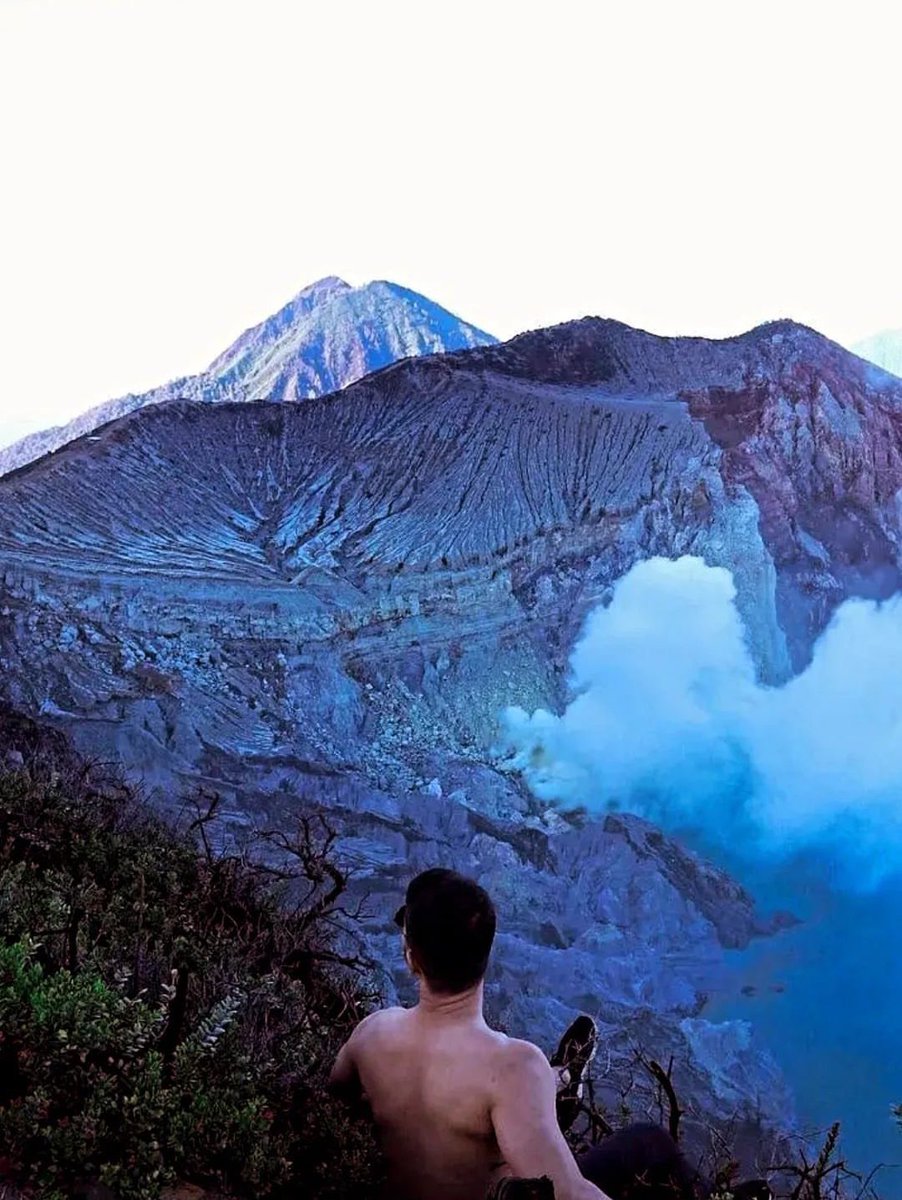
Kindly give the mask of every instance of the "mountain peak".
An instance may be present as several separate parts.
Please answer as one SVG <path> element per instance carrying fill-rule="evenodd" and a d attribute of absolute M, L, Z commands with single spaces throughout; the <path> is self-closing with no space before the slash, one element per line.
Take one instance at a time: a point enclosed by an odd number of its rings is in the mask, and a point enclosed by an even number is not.
<path fill-rule="evenodd" d="M 782 373 L 791 364 L 807 363 L 811 367 L 829 364 L 844 373 L 851 371 L 860 376 L 855 359 L 849 352 L 812 328 L 787 318 L 769 322 L 739 334 L 717 339 L 694 336 L 665 336 L 639 329 L 612 318 L 589 316 L 550 327 L 523 333 L 502 344 L 483 347 L 468 358 L 472 364 L 502 375 L 528 378 L 565 386 L 589 384 L 630 395 L 675 395 L 710 386 L 738 387 L 744 379 L 763 378 Z"/>
<path fill-rule="evenodd" d="M 310 291 L 318 289 L 351 290 L 352 285 L 348 284 L 345 280 L 338 276 L 334 275 L 330 275 L 321 278 L 309 285 L 302 291 Z"/>
<path fill-rule="evenodd" d="M 248 328 L 200 374 L 172 381 L 147 393 L 128 395 L 103 403 L 60 427 L 33 434 L 0 451 L 0 475 L 6 474 L 130 412 L 171 399 L 208 402 L 245 401 L 267 398 L 282 401 L 304 400 L 337 390 L 401 358 L 451 351 L 494 343 L 496 339 L 460 319 L 426 297 L 389 281 L 377 280 L 356 288 L 333 274 L 309 284 L 264 321 Z"/>
<path fill-rule="evenodd" d="M 355 288 L 336 277 L 329 277 L 307 287 L 275 314 L 249 330 L 211 364 L 207 372 L 215 399 L 249 399 L 302 400 L 339 389 L 369 373 L 403 358 L 492 344 L 496 339 L 466 323 L 423 295 L 382 279 Z"/>
<path fill-rule="evenodd" d="M 310 306 L 324 302 L 336 296 L 354 290 L 350 284 L 338 276 L 327 276 L 317 280 L 301 289 L 285 307 L 304 305 Z"/>

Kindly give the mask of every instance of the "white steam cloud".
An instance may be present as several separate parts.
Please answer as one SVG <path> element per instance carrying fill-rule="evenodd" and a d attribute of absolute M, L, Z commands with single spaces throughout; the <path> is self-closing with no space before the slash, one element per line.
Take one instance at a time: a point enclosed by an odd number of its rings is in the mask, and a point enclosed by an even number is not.
<path fill-rule="evenodd" d="M 737 608 L 730 572 L 687 557 L 675 561 L 655 559 L 637 564 L 617 585 L 610 606 L 593 611 L 572 657 L 573 699 L 562 716 L 513 708 L 504 713 L 505 752 L 539 797 L 600 810 L 624 808 L 673 828 L 693 826 L 735 850 L 778 858 L 824 848 L 841 866 L 847 882 L 873 884 L 902 868 L 902 596 L 882 603 L 857 600 L 845 602 L 817 644 L 812 663 L 803 673 L 777 689 L 759 685 Z"/>

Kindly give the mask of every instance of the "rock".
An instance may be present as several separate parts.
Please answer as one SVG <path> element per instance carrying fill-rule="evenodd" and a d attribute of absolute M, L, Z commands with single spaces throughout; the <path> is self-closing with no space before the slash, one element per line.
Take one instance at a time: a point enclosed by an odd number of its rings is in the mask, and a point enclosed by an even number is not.
<path fill-rule="evenodd" d="M 67 624 L 61 629 L 59 637 L 59 645 L 60 649 L 67 649 L 73 646 L 78 640 L 78 630 L 75 626 Z"/>
<path fill-rule="evenodd" d="M 206 1200 L 214 1194 L 196 1185 L 185 1183 L 181 1183 L 175 1186 L 164 1188 L 160 1194 L 160 1200 Z"/>

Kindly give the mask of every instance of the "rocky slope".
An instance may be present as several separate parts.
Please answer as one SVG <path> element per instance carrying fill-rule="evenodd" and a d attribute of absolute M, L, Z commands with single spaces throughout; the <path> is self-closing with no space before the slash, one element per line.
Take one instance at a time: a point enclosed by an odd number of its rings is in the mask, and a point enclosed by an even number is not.
<path fill-rule="evenodd" d="M 201 374 L 174 380 L 145 394 L 132 394 L 100 404 L 64 426 L 29 435 L 0 452 L 0 476 L 36 459 L 132 411 L 177 398 L 199 401 L 301 400 L 335 391 L 371 372 L 403 358 L 466 348 L 494 342 L 491 336 L 462 321 L 422 295 L 382 280 L 355 289 L 339 278 L 328 277 L 306 288 L 274 315 L 244 333 Z"/>
<path fill-rule="evenodd" d="M 507 704 L 558 709 L 565 699 L 568 658 L 583 619 L 634 561 L 652 555 L 698 554 L 735 572 L 742 612 L 763 678 L 781 679 L 803 664 L 834 607 L 849 595 L 885 596 L 899 588 L 902 385 L 805 328 L 781 322 L 730 340 L 664 339 L 594 318 L 520 337 L 509 344 L 402 362 L 331 396 L 298 405 L 172 402 L 137 411 L 0 482 L 0 667 L 5 698 L 64 727 L 90 753 L 121 756 L 162 799 L 180 788 L 213 787 L 223 795 L 229 837 L 253 822 L 286 822 L 303 800 L 328 806 L 370 905 L 369 938 L 393 988 L 403 986 L 390 917 L 407 874 L 436 860 L 478 873 L 496 891 L 504 918 L 491 1004 L 509 1028 L 549 1042 L 575 1007 L 599 1014 L 617 1079 L 629 1078 L 629 1045 L 640 1037 L 652 1052 L 682 1060 L 679 1086 L 700 1111 L 748 1124 L 784 1122 L 789 1103 L 775 1067 L 740 1023 L 713 1025 L 704 1018 L 704 991 L 720 971 L 725 951 L 770 928 L 737 885 L 636 818 L 611 816 L 601 823 L 541 811 L 492 757 L 498 714 Z"/>

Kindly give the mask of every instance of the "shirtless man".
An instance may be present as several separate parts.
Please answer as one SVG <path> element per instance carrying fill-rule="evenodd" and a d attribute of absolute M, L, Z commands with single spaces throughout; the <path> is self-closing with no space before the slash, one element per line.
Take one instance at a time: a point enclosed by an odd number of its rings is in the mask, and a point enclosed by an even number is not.
<path fill-rule="evenodd" d="M 501 1177 L 551 1177 L 556 1200 L 605 1200 L 605 1193 L 584 1178 L 557 1124 L 556 1113 L 557 1076 L 539 1048 L 490 1029 L 483 1018 L 483 983 L 495 931 L 495 912 L 488 894 L 474 882 L 449 871 L 434 869 L 415 877 L 396 919 L 403 929 L 405 958 L 419 985 L 419 1003 L 411 1009 L 389 1008 L 363 1019 L 337 1057 L 330 1081 L 332 1089 L 350 1099 L 367 1099 L 379 1132 L 389 1172 L 389 1196 L 396 1200 L 484 1200 L 491 1185 Z"/>

